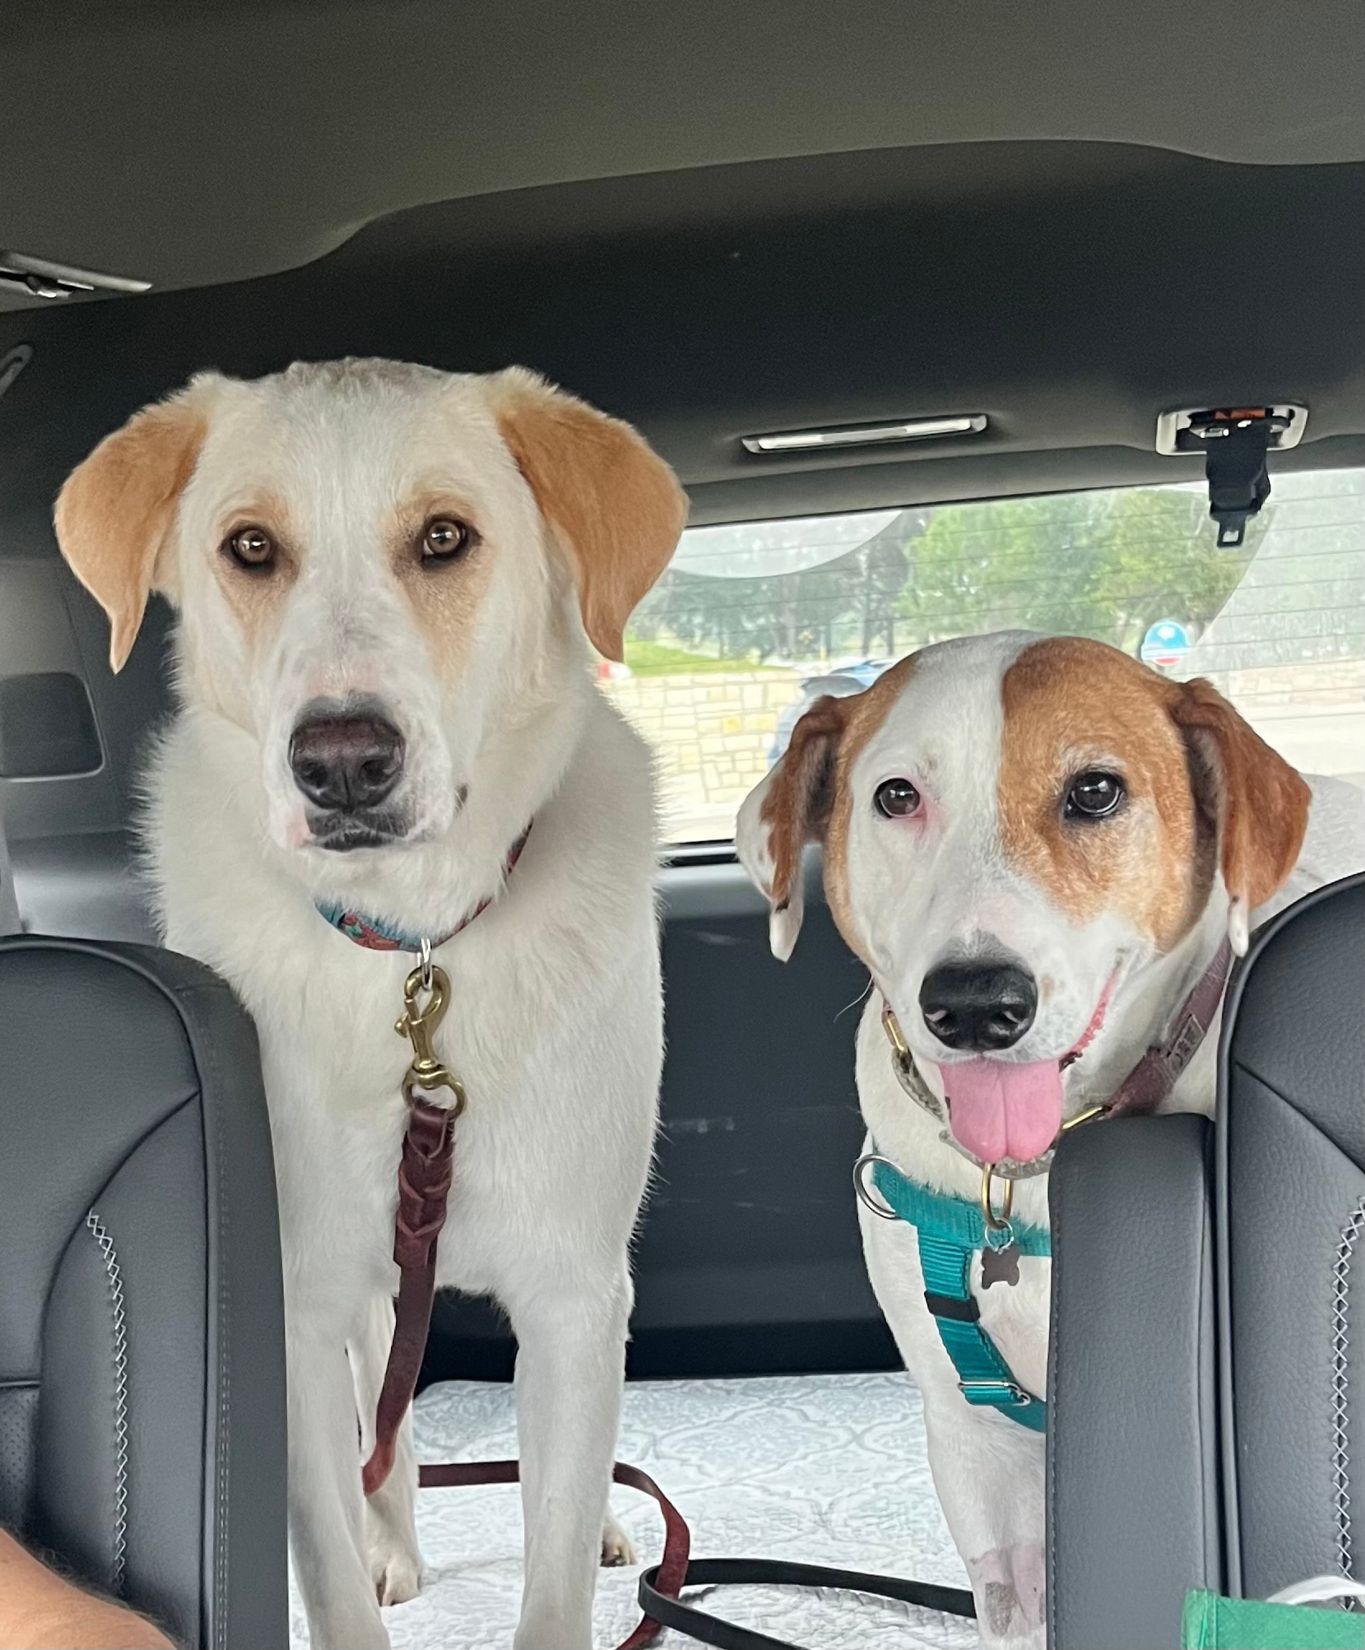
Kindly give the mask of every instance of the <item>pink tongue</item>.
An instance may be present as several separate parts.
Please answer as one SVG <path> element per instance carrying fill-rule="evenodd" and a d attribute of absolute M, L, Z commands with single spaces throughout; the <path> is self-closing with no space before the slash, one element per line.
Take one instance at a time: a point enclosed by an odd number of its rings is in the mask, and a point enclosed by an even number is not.
<path fill-rule="evenodd" d="M 984 1164 L 1008 1158 L 1024 1163 L 1042 1155 L 1052 1146 L 1060 1130 L 1062 1118 L 1062 1077 L 1057 1061 L 1011 1064 L 980 1058 L 940 1067 L 950 1108 L 950 1124 L 957 1141 Z"/>

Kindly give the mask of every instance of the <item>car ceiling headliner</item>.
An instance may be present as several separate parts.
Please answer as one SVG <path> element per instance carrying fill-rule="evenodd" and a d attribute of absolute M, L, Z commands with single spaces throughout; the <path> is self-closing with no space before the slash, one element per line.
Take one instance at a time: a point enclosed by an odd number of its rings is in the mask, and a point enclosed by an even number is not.
<path fill-rule="evenodd" d="M 477 5 L 438 0 L 104 3 L 74 0 L 50 8 L 9 6 L 0 29 L 6 108 L 0 170 L 6 181 L 2 246 L 173 285 L 238 279 L 299 264 L 335 247 L 365 221 L 416 204 L 569 181 L 803 155 L 973 141 L 1031 139 L 1122 141 L 1228 160 L 1298 164 L 1365 159 L 1365 26 L 1357 0 L 1315 0 L 1311 8 L 1244 0 L 1232 11 L 1139 0 L 1118 7 L 1088 0 L 931 6 L 892 0 L 688 0 L 684 3 L 516 0 Z"/>
<path fill-rule="evenodd" d="M 520 359 L 640 424 L 682 473 L 699 521 L 1191 475 L 1188 465 L 1151 452 L 1156 412 L 1192 403 L 1294 399 L 1310 403 L 1309 441 L 1281 465 L 1365 460 L 1365 7 L 1320 0 L 1309 11 L 1253 0 L 1217 14 L 1174 4 L 927 7 L 893 3 L 588 4 L 276 3 L 8 9 L 0 24 L 7 113 L 0 141 L 0 247 L 154 281 L 152 295 L 44 306 L 0 296 L 0 349 L 29 342 L 35 359 L 0 404 L 0 518 L 37 521 L 69 464 L 136 406 L 208 364 L 250 375 L 301 356 L 382 353 L 477 369 Z M 738 446 L 744 432 L 982 410 L 992 425 L 979 441 L 858 456 L 756 461 Z"/>

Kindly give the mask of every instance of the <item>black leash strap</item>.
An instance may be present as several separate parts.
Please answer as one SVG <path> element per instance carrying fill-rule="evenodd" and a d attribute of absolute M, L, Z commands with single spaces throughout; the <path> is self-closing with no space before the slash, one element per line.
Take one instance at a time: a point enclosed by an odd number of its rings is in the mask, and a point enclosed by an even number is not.
<path fill-rule="evenodd" d="M 974 1602 L 970 1591 L 916 1581 L 777 1560 L 749 1559 L 696 1559 L 689 1561 L 681 1586 L 781 1585 L 854 1592 L 891 1599 L 941 1613 L 975 1619 Z M 806 1648 L 726 1621 L 677 1598 L 657 1591 L 658 1565 L 641 1574 L 638 1591 L 639 1605 L 649 1618 L 717 1650 L 806 1650 Z"/>

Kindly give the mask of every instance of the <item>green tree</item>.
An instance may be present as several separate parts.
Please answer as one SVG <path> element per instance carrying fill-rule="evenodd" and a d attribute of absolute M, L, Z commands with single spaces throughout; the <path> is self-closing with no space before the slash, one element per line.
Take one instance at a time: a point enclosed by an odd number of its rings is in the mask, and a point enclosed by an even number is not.
<path fill-rule="evenodd" d="M 1218 550 L 1201 494 L 1152 489 L 1135 489 L 999 501 L 939 510 L 917 546 L 898 606 L 907 621 L 906 640 L 919 645 L 945 637 L 1013 627 L 1092 636 L 1134 651 L 1147 627 L 1160 618 L 1178 618 L 1197 634 L 1234 590 L 1265 527 L 1254 522 L 1240 551 Z"/>
<path fill-rule="evenodd" d="M 728 659 L 811 659 L 883 651 L 887 657 L 948 637 L 1014 627 L 1091 636 L 1135 652 L 1148 626 L 1164 617 L 1181 621 L 1195 640 L 1237 587 L 1274 517 L 1275 501 L 1250 523 L 1245 544 L 1235 552 L 1219 550 L 1202 489 L 1138 488 L 901 510 L 876 536 L 819 565 L 776 576 L 767 572 L 792 545 L 792 523 L 757 523 L 743 529 L 725 552 L 727 577 L 672 568 L 659 582 L 636 614 L 631 633 L 644 640 L 672 640 L 690 649 Z"/>

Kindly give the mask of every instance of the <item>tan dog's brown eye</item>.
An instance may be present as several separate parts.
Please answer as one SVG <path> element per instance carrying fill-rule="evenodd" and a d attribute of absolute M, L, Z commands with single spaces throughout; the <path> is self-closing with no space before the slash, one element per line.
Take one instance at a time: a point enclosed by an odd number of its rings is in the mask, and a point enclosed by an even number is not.
<path fill-rule="evenodd" d="M 919 809 L 921 801 L 920 794 L 911 782 L 903 778 L 894 778 L 880 784 L 875 794 L 875 804 L 879 812 L 887 818 L 902 818 L 911 816 Z"/>
<path fill-rule="evenodd" d="M 468 524 L 453 518 L 436 518 L 426 523 L 421 540 L 421 557 L 424 562 L 448 562 L 459 559 L 473 546 L 475 534 Z"/>
<path fill-rule="evenodd" d="M 1068 819 L 1093 820 L 1108 817 L 1117 811 L 1127 797 L 1123 781 L 1118 775 L 1100 770 L 1090 770 L 1079 775 L 1072 781 L 1067 793 L 1064 812 Z"/>
<path fill-rule="evenodd" d="M 268 533 L 256 526 L 245 526 L 234 531 L 227 539 L 224 547 L 229 556 L 243 568 L 255 572 L 267 570 L 274 562 L 276 554 L 276 544 Z"/>

